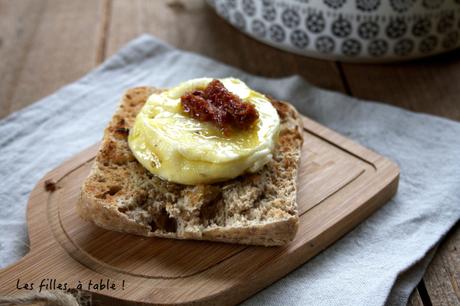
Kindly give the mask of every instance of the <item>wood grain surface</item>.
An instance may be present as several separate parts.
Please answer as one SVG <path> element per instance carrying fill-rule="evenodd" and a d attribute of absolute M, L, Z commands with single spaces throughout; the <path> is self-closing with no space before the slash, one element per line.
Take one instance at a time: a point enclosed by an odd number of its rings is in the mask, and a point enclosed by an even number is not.
<path fill-rule="evenodd" d="M 144 0 L 99 0 L 62 1 L 56 0 L 15 1 L 0 0 L 0 118 L 31 103 L 51 93 L 60 87 L 79 78 L 131 39 L 145 32 L 150 33 L 180 48 L 200 53 L 250 72 L 266 76 L 286 76 L 296 73 L 317 86 L 343 92 L 357 97 L 379 101 L 415 111 L 433 114 L 460 121 L 460 85 L 460 55 L 458 51 L 423 60 L 385 65 L 375 65 L 343 64 L 306 58 L 276 50 L 253 40 L 235 30 L 212 12 L 202 0 L 173 1 L 161 0 L 154 1 Z M 458 273 L 458 266 L 460 243 L 460 228 L 458 224 L 445 239 L 422 281 L 411 299 L 411 303 L 422 300 L 424 305 L 441 305 L 447 300 L 453 305 L 460 305 L 460 277 Z M 239 45 L 238 52 L 234 52 L 234 45 Z"/>
<path fill-rule="evenodd" d="M 212 242 L 149 238 L 105 230 L 81 219 L 78 215 L 76 205 L 80 198 L 81 186 L 90 171 L 98 146 L 93 146 L 65 163 L 45 176 L 32 191 L 28 205 L 27 218 L 31 251 L 19 262 L 0 271 L 0 294 L 18 294 L 17 282 L 40 284 L 42 279 L 53 279 L 72 288 L 79 282 L 86 284 L 109 278 L 119 290 L 101 290 L 86 287 L 87 291 L 127 301 L 157 304 L 200 304 L 232 305 L 242 301 L 286 274 L 315 255 L 352 229 L 385 203 L 396 193 L 400 170 L 395 163 L 304 117 L 304 143 L 297 184 L 297 199 L 299 215 L 299 229 L 293 241 L 284 246 L 278 247 L 247 246 Z M 52 181 L 55 188 L 51 191 L 45 188 L 45 181 Z"/>
<path fill-rule="evenodd" d="M 417 288 L 414 291 L 414 292 L 410 298 L 407 304 L 409 306 L 422 306 L 424 305 Z"/>

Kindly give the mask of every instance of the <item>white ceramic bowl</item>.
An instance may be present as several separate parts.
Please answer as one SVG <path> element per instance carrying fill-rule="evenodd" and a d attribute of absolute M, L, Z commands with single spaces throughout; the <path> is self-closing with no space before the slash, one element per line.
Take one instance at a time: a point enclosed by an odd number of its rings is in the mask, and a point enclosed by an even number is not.
<path fill-rule="evenodd" d="M 460 0 L 209 0 L 210 5 L 215 8 L 217 13 L 237 28 L 258 40 L 281 49 L 308 56 L 347 61 L 391 61 L 417 58 L 452 50 L 460 45 Z"/>

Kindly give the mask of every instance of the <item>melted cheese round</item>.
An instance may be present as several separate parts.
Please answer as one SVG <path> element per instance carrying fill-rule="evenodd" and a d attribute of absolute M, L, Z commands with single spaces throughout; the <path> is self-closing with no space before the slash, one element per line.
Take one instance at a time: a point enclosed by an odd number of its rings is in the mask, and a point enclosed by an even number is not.
<path fill-rule="evenodd" d="M 195 90 L 202 90 L 213 80 L 209 78 L 201 78 L 188 81 L 161 93 L 151 95 L 137 116 L 128 138 L 129 146 L 137 160 L 152 173 L 171 182 L 190 185 L 210 183 L 232 179 L 246 172 L 255 172 L 265 165 L 272 158 L 272 154 L 278 135 L 280 124 L 280 120 L 276 110 L 265 96 L 251 89 L 240 80 L 232 78 L 219 79 L 229 91 L 238 96 L 245 102 L 252 103 L 259 113 L 259 117 L 254 126 L 247 130 L 235 132 L 228 136 L 223 135 L 222 131 L 212 123 L 198 121 L 183 112 L 180 97 L 185 94 Z"/>

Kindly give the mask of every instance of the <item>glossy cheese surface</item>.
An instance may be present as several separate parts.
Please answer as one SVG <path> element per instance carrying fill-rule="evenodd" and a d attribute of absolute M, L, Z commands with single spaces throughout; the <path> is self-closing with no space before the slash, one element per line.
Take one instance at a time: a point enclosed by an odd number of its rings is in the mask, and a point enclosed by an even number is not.
<path fill-rule="evenodd" d="M 137 116 L 128 138 L 130 148 L 138 161 L 152 173 L 172 182 L 190 185 L 210 183 L 231 179 L 246 172 L 256 172 L 270 160 L 279 132 L 280 120 L 276 110 L 265 96 L 251 89 L 238 79 L 228 78 L 220 80 L 229 91 L 240 97 L 243 101 L 254 105 L 260 117 L 250 129 L 239 131 L 226 135 L 214 124 L 197 120 L 184 113 L 180 100 L 181 96 L 192 91 L 204 89 L 212 80 L 211 78 L 201 78 L 185 82 L 169 90 L 151 95 Z"/>

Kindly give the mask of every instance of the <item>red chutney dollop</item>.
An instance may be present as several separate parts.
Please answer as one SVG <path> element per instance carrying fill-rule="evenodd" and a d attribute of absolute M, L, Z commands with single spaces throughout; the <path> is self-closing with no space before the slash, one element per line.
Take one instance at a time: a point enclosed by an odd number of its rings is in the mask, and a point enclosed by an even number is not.
<path fill-rule="evenodd" d="M 196 90 L 192 92 L 184 94 L 181 98 L 181 103 L 185 113 L 198 120 L 206 122 L 211 122 L 218 126 L 223 131 L 225 135 L 228 135 L 232 129 L 243 130 L 249 129 L 258 118 L 259 115 L 254 105 L 250 103 L 246 103 L 240 98 L 226 89 L 221 81 L 213 79 L 204 90 Z"/>

